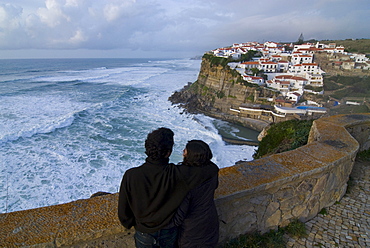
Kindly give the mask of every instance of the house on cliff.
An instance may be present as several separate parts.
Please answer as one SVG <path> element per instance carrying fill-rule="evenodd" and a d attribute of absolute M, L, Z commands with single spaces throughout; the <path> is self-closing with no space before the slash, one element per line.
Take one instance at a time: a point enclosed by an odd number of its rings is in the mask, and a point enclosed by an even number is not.
<path fill-rule="evenodd" d="M 289 92 L 293 91 L 298 93 L 302 95 L 304 91 L 304 86 L 308 84 L 308 80 L 305 78 L 292 75 L 284 74 L 275 77 L 271 80 L 268 80 L 266 83 L 267 87 L 269 87 L 277 90 L 281 92 L 283 96 L 287 96 Z"/>
<path fill-rule="evenodd" d="M 242 75 L 244 81 L 248 82 L 249 83 L 257 84 L 257 85 L 261 86 L 265 85 L 265 80 L 261 77 L 252 76 L 248 75 Z"/>
<path fill-rule="evenodd" d="M 293 54 L 291 58 L 291 64 L 294 65 L 306 63 L 313 63 L 313 55 L 311 54 Z"/>
<path fill-rule="evenodd" d="M 303 64 L 299 64 L 293 65 L 291 66 L 288 71 L 290 73 L 299 74 L 310 73 L 317 74 L 321 74 L 325 71 L 322 71 L 318 65 L 319 64 L 313 63 L 301 63 Z"/>
<path fill-rule="evenodd" d="M 257 51 L 263 57 L 257 57 L 250 61 L 245 61 L 237 63 L 233 68 L 239 72 L 245 82 L 256 84 L 262 87 L 265 86 L 270 89 L 281 94 L 283 103 L 281 102 L 277 103 L 275 98 L 275 103 L 279 105 L 296 105 L 305 92 L 316 94 L 323 94 L 323 88 L 324 84 L 323 77 L 324 72 L 317 63 L 314 62 L 314 57 L 316 53 L 325 53 L 332 58 L 333 67 L 335 66 L 341 69 L 370 69 L 370 63 L 365 55 L 352 55 L 345 52 L 343 46 L 338 46 L 334 43 L 329 44 L 315 43 L 307 43 L 299 45 L 290 44 L 291 51 L 285 51 L 285 47 L 280 43 L 268 41 L 262 44 L 257 42 L 235 43 L 230 47 L 217 49 L 213 51 L 216 56 L 231 57 L 236 58 L 240 55 L 245 54 L 249 51 Z M 264 78 L 252 76 L 255 68 L 268 75 L 269 80 L 264 81 Z"/>

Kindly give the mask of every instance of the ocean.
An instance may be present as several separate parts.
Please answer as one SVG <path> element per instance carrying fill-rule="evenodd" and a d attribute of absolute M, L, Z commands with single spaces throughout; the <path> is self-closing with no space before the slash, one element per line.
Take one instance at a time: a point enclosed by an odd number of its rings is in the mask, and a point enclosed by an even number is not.
<path fill-rule="evenodd" d="M 144 142 L 148 133 L 159 127 L 169 127 L 175 132 L 175 145 L 170 161 L 176 163 L 182 161 L 182 151 L 187 142 L 192 139 L 201 139 L 210 145 L 214 155 L 213 161 L 221 168 L 234 165 L 238 160 L 249 161 L 257 147 L 244 145 L 233 145 L 225 144 L 220 136 L 222 132 L 232 137 L 247 140 L 256 140 L 258 132 L 234 125 L 199 114 L 195 115 L 184 113 L 184 110 L 170 103 L 167 98 L 175 91 L 179 90 L 185 85 L 196 80 L 200 69 L 201 60 L 181 59 L 27 59 L 23 60 L 0 60 L 0 213 L 4 213 L 64 203 L 80 199 L 89 198 L 94 192 L 103 191 L 113 193 L 118 192 L 122 176 L 127 169 L 140 165 L 145 161 Z"/>

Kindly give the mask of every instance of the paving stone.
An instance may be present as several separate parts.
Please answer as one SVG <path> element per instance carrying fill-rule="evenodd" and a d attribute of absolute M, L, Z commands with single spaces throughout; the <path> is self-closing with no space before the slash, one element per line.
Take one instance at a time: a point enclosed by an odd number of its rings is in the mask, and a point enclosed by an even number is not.
<path fill-rule="evenodd" d="M 289 245 L 286 247 L 326 247 L 330 248 L 335 247 L 344 247 L 342 248 L 352 247 L 361 248 L 370 247 L 370 184 L 369 180 L 359 180 L 359 177 L 370 178 L 370 166 L 365 163 L 360 163 L 356 162 L 353 170 L 358 173 L 352 173 L 354 180 L 354 185 L 350 193 L 346 194 L 339 203 L 326 208 L 328 215 L 322 215 L 320 214 L 306 223 L 307 232 L 309 232 L 308 238 L 304 240 L 299 238 L 289 240 Z"/>

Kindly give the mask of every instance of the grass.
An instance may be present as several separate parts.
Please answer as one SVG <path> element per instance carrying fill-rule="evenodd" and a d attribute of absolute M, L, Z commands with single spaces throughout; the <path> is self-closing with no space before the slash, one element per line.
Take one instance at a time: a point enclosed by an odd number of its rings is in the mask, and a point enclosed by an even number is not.
<path fill-rule="evenodd" d="M 370 39 L 358 39 L 354 40 L 350 39 L 345 39 L 347 40 L 327 40 L 321 41 L 319 42 L 327 44 L 332 43 L 336 43 L 337 46 L 341 45 L 344 46 L 347 51 L 355 53 L 369 54 L 370 52 Z"/>
<path fill-rule="evenodd" d="M 319 213 L 319 214 L 323 215 L 327 215 L 328 213 L 328 212 L 326 208 L 322 208 Z"/>
<path fill-rule="evenodd" d="M 365 113 L 369 113 L 369 108 L 365 105 L 355 106 L 357 105 L 341 105 L 331 109 L 329 110 L 330 115 L 348 114 Z"/>
<path fill-rule="evenodd" d="M 332 91 L 331 96 L 335 98 L 340 99 L 347 97 L 370 97 L 370 77 L 348 76 L 344 76 L 338 75 L 336 76 L 324 77 L 324 91 Z"/>
<path fill-rule="evenodd" d="M 370 161 L 370 149 L 367 149 L 369 150 L 365 150 L 360 152 L 359 151 L 356 157 L 356 160 L 361 161 L 365 161 L 363 162 Z"/>
<path fill-rule="evenodd" d="M 296 237 L 307 237 L 307 233 L 305 224 L 304 223 L 299 221 L 300 220 L 294 219 L 289 225 L 284 228 L 284 231 L 289 235 Z"/>
<path fill-rule="evenodd" d="M 227 58 L 219 57 L 209 54 L 205 54 L 204 53 L 203 58 L 208 60 L 210 63 L 211 67 L 215 66 L 219 66 L 220 65 L 225 68 L 226 68 L 227 64 L 230 61 Z"/>
<path fill-rule="evenodd" d="M 223 246 L 223 248 L 257 248 L 261 247 L 272 248 L 282 248 L 286 247 L 286 243 L 284 240 L 284 232 L 280 229 L 277 231 L 271 231 L 262 235 L 263 234 L 256 233 L 244 235 L 242 235 L 237 238 L 230 241 L 230 242 Z"/>
<path fill-rule="evenodd" d="M 289 225 L 283 228 L 279 228 L 278 230 L 271 230 L 264 234 L 256 233 L 241 235 L 237 238 L 230 241 L 221 248 L 261 248 L 259 247 L 268 248 L 286 248 L 286 240 L 284 236 L 285 234 L 296 237 L 307 237 L 306 228 L 305 224 L 297 220 L 293 220 Z"/>
<path fill-rule="evenodd" d="M 306 144 L 307 144 L 308 137 L 313 121 L 311 120 L 308 121 L 304 120 L 290 120 L 288 121 L 282 122 L 271 125 L 270 129 L 267 131 L 267 135 L 262 139 L 257 150 L 253 156 L 255 160 L 256 159 L 273 154 L 295 149 Z"/>

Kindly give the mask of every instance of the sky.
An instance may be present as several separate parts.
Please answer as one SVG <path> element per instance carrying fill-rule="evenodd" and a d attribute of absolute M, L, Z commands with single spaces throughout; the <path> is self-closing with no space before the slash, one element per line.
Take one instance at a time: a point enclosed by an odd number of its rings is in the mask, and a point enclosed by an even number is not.
<path fill-rule="evenodd" d="M 353 39 L 370 38 L 370 0 L 257 0 L 100 0 L 0 0 L 0 59 L 13 58 L 183 58 L 203 55 L 206 51 L 248 41 L 263 42 L 267 41 L 284 42 L 296 42 L 302 32 L 305 40 L 313 39 L 320 40 Z"/>

